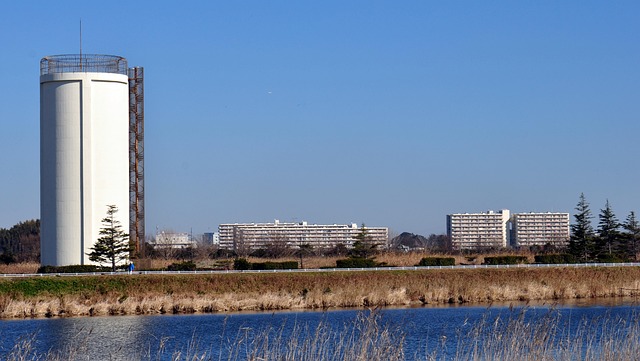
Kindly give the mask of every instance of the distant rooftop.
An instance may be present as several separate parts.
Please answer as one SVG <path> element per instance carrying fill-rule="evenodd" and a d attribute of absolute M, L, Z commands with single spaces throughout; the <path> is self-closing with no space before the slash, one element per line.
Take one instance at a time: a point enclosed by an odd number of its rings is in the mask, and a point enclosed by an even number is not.
<path fill-rule="evenodd" d="M 98 72 L 99 73 L 111 73 L 127 75 L 128 68 L 126 59 L 120 56 L 91 54 L 68 54 L 66 55 L 57 55 L 47 56 L 41 59 L 40 64 L 40 75 L 56 73 Z"/>

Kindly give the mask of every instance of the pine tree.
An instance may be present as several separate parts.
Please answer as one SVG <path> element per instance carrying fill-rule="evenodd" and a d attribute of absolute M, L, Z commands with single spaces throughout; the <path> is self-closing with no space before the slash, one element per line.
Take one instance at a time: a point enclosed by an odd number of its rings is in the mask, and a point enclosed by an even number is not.
<path fill-rule="evenodd" d="M 118 210 L 115 205 L 108 205 L 107 216 L 101 220 L 103 226 L 100 230 L 100 236 L 88 254 L 91 261 L 102 264 L 107 263 L 111 264 L 112 271 L 115 271 L 118 263 L 128 258 L 133 246 L 128 242 L 129 236 L 124 232 L 120 223 L 115 217 Z"/>
<path fill-rule="evenodd" d="M 353 247 L 349 253 L 351 257 L 360 258 L 367 258 L 373 255 L 376 251 L 377 245 L 372 242 L 369 236 L 368 231 L 364 223 L 363 223 L 361 227 L 359 232 L 353 237 L 355 240 L 353 244 Z"/>
<path fill-rule="evenodd" d="M 574 215 L 575 223 L 571 225 L 571 235 L 569 245 L 569 252 L 582 262 L 587 262 L 591 260 L 594 252 L 594 232 L 591 223 L 592 215 L 587 201 L 583 193 L 581 193 L 578 204 L 577 203 L 575 210 L 578 212 Z"/>
<path fill-rule="evenodd" d="M 607 200 L 604 209 L 601 209 L 599 216 L 597 247 L 597 252 L 600 257 L 606 256 L 602 258 L 611 258 L 618 251 L 620 243 L 620 231 L 619 233 L 620 224 L 612 209 L 608 200 Z"/>
<path fill-rule="evenodd" d="M 626 219 L 622 226 L 625 231 L 625 250 L 628 258 L 634 261 L 638 261 L 638 255 L 640 252 L 640 223 L 637 219 L 634 211 L 631 211 L 629 215 Z"/>

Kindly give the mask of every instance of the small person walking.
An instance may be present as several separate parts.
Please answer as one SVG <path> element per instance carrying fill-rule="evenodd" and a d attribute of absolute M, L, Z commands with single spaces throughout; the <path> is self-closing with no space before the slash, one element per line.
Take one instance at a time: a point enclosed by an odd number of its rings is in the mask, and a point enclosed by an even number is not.
<path fill-rule="evenodd" d="M 135 267 L 133 262 L 131 262 L 128 267 L 128 273 L 131 274 L 132 274 L 133 270 L 134 272 Z"/>

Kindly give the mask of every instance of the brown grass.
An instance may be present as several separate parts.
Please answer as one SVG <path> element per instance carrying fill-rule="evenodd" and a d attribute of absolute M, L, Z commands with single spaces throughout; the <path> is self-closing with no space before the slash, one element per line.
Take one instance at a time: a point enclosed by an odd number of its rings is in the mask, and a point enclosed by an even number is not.
<path fill-rule="evenodd" d="M 14 263 L 6 265 L 7 264 L 0 264 L 0 274 L 32 274 L 36 273 L 41 264 L 32 262 L 30 263 Z"/>
<path fill-rule="evenodd" d="M 375 256 L 375 260 L 390 266 L 405 267 L 417 265 L 423 257 L 454 257 L 457 265 L 481 265 L 484 261 L 484 257 L 489 256 L 499 256 L 516 254 L 527 257 L 531 264 L 534 260 L 534 254 L 530 252 L 495 253 L 484 255 L 461 255 L 437 254 L 426 252 L 382 252 Z M 336 260 L 347 258 L 346 256 L 315 256 L 311 257 L 304 257 L 302 261 L 303 268 L 310 269 L 331 268 L 336 267 Z M 225 265 L 229 266 L 233 263 L 233 259 L 210 260 L 212 259 L 201 259 L 196 262 L 197 266 L 203 268 L 224 268 Z M 173 262 L 182 262 L 178 260 L 141 260 L 143 267 L 138 269 L 157 269 L 165 267 Z M 278 259 L 269 258 L 245 257 L 249 262 L 267 262 L 296 261 L 300 264 L 300 258 L 291 256 Z M 154 267 L 147 267 L 148 264 Z"/>
<path fill-rule="evenodd" d="M 484 261 L 484 255 L 465 256 L 461 255 L 447 255 L 422 252 L 396 253 L 392 252 L 383 252 L 376 256 L 376 261 L 385 263 L 390 266 L 397 266 L 401 267 L 417 265 L 423 257 L 454 257 L 456 260 L 456 264 L 481 265 Z M 170 264 L 183 262 L 185 260 L 175 259 L 165 259 L 146 258 L 133 260 L 136 266 L 136 270 L 155 270 L 166 269 Z M 336 260 L 347 258 L 344 256 L 315 256 L 303 258 L 303 265 L 305 269 L 310 269 L 331 268 L 336 266 Z M 0 274 L 32 274 L 36 273 L 40 265 L 37 263 L 14 263 L 8 265 L 0 264 Z M 197 259 L 195 262 L 199 268 L 232 269 L 233 259 L 205 259 Z M 295 261 L 300 262 L 300 259 L 296 257 L 289 257 L 278 259 L 266 258 L 248 257 L 249 262 L 268 262 Z M 533 262 L 534 254 L 521 252 L 517 255 L 523 255 L 528 257 L 530 262 Z M 497 253 L 490 256 L 499 256 L 505 254 Z"/>
<path fill-rule="evenodd" d="M 568 299 L 637 296 L 640 289 L 640 268 L 631 267 L 609 268 L 588 267 L 590 268 L 490 269 L 395 271 L 323 272 L 303 273 L 252 273 L 181 275 L 136 275 L 69 277 L 41 277 L 30 279 L 0 279 L 0 318 L 30 317 L 215 312 L 249 310 L 308 309 L 322 309 L 338 307 L 364 307 L 459 303 L 489 303 L 499 301 L 558 300 Z"/>

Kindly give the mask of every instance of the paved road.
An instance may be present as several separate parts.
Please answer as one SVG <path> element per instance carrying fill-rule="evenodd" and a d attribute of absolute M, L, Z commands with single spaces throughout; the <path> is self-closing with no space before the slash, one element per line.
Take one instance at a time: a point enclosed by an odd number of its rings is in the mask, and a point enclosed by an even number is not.
<path fill-rule="evenodd" d="M 528 264 L 506 265 L 468 265 L 452 266 L 400 267 L 351 268 L 306 269 L 272 270 L 245 270 L 241 271 L 233 270 L 211 270 L 189 271 L 137 271 L 133 274 L 143 275 L 152 274 L 165 274 L 169 275 L 188 274 L 220 274 L 243 273 L 297 273 L 320 272 L 349 272 L 372 271 L 410 271 L 425 270 L 448 269 L 497 269 L 520 268 L 554 268 L 561 267 L 577 268 L 592 267 L 640 267 L 640 263 L 585 263 L 581 264 Z M 0 274 L 0 277 L 10 278 L 27 277 L 76 276 L 115 275 L 122 275 L 128 272 L 94 272 L 92 273 L 60 273 L 38 274 Z"/>

